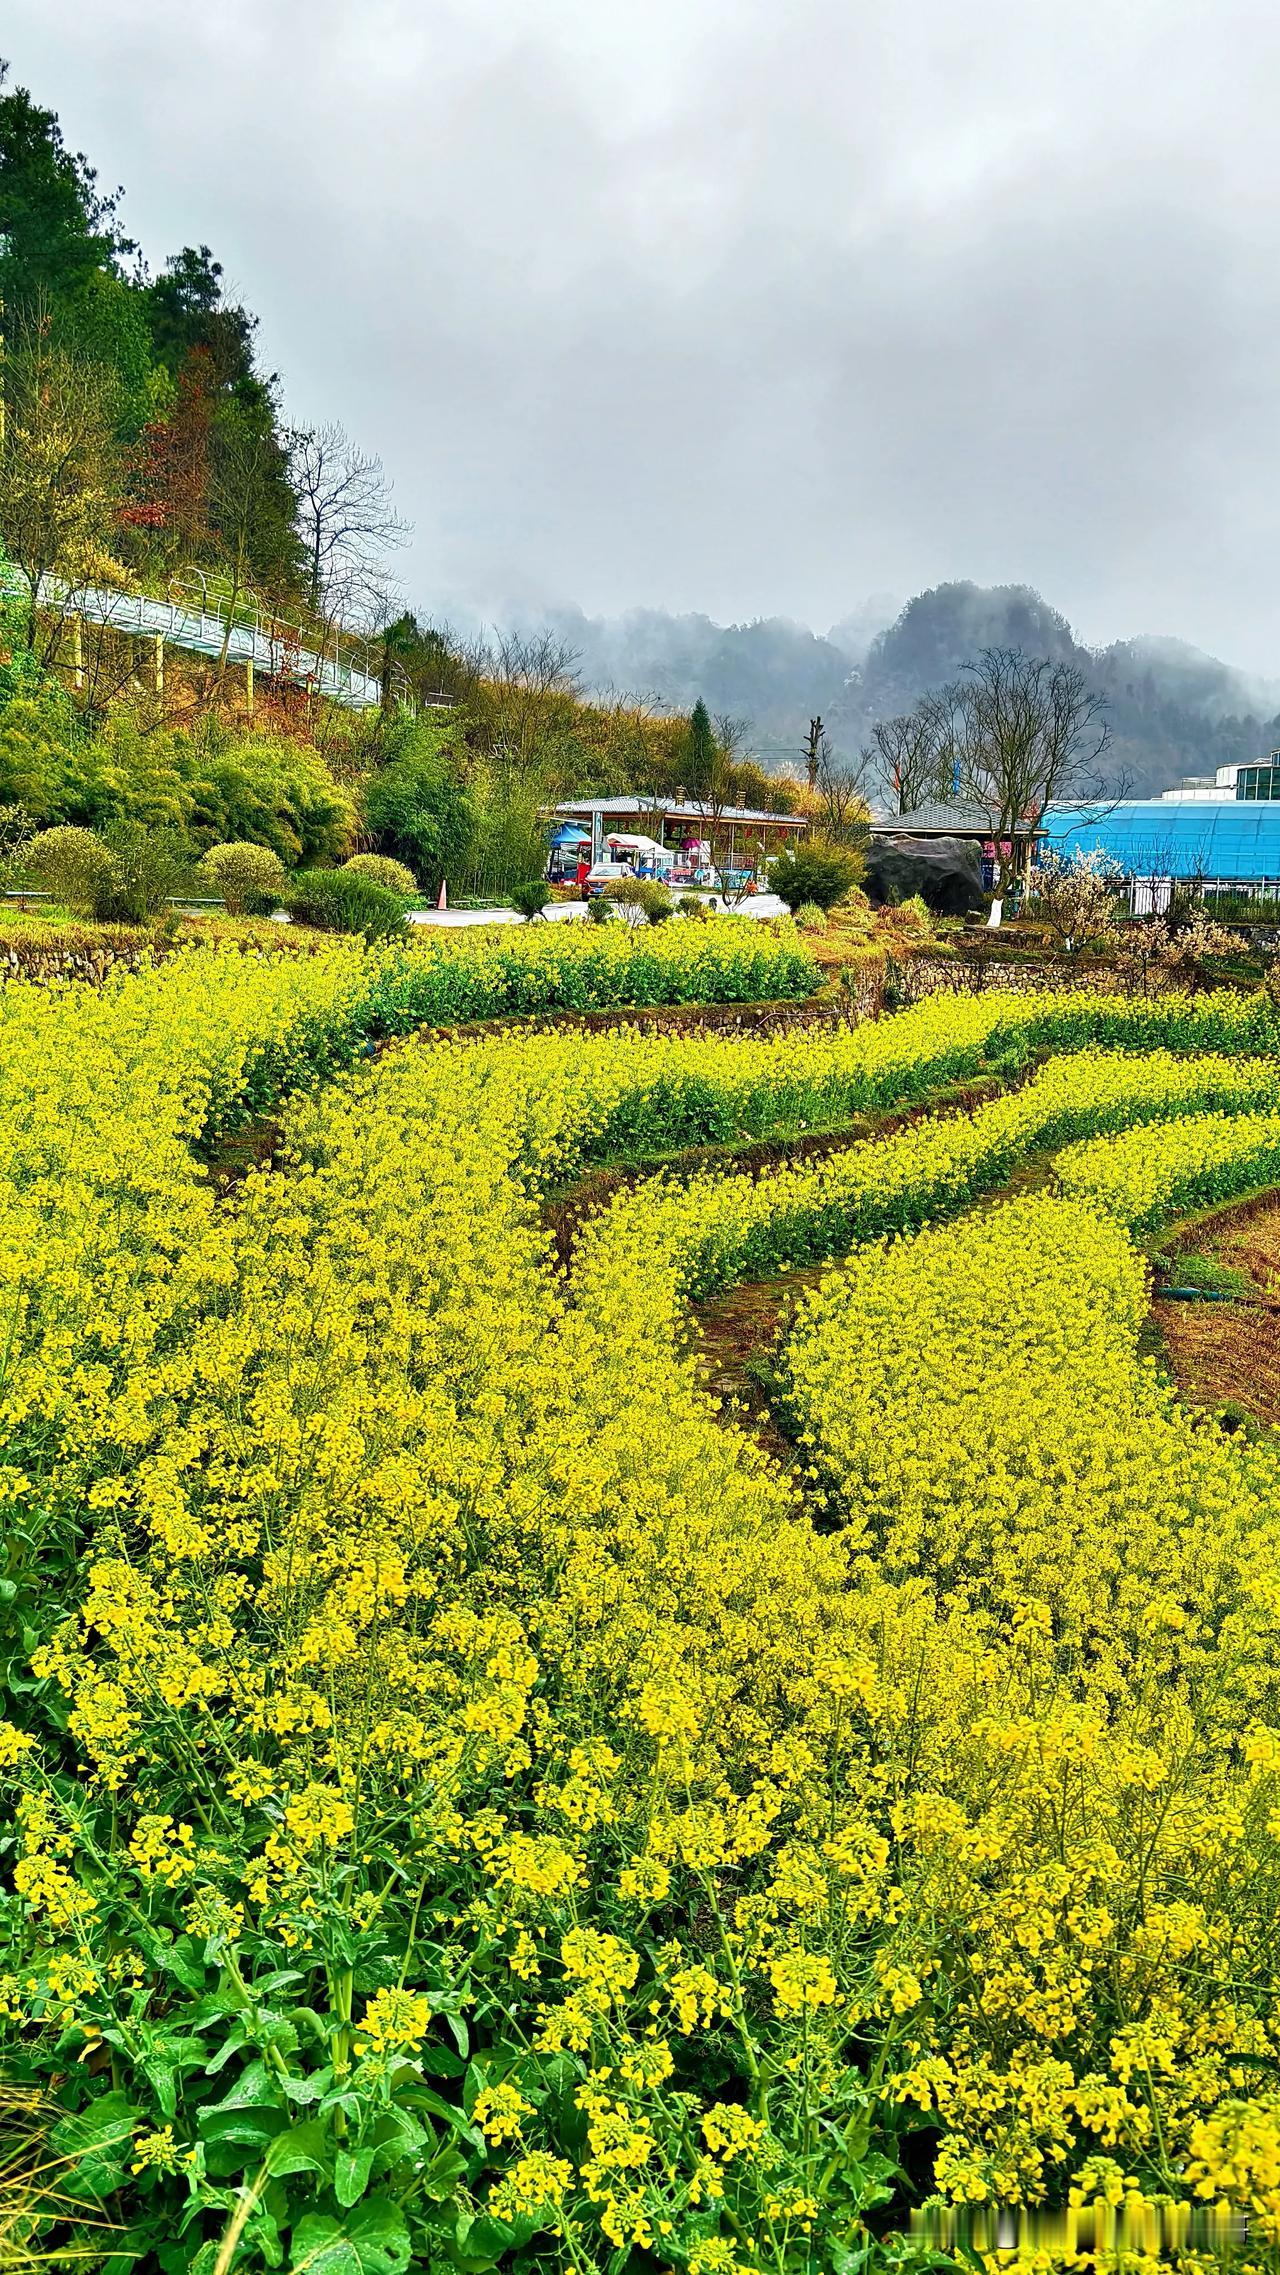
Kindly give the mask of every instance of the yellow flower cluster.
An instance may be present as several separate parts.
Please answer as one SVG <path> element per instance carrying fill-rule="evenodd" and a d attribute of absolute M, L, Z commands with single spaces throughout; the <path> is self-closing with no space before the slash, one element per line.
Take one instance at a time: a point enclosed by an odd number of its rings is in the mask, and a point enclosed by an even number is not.
<path fill-rule="evenodd" d="M 1213 1053 L 1186 1059 L 1161 1050 L 1139 1055 L 1088 1049 L 1049 1061 L 1026 1085 L 972 1112 L 922 1120 L 889 1136 L 759 1179 L 721 1171 L 680 1184 L 655 1177 L 623 1197 L 591 1226 L 576 1259 L 577 1282 L 601 1288 L 620 1274 L 633 1275 L 641 1294 L 635 1310 L 652 1307 L 656 1317 L 722 1284 L 833 1256 L 858 1241 L 948 1215 L 977 1193 L 1003 1182 L 1029 1154 L 1079 1137 L 1187 1115 L 1241 1116 L 1248 1130 L 1261 1129 L 1256 1111 L 1280 1098 L 1280 1070 L 1270 1059 L 1234 1060 Z M 1140 1160 L 1146 1139 L 1136 1137 L 1130 1150 Z M 1195 1124 L 1187 1124 L 1187 1144 L 1195 1146 Z"/>
<path fill-rule="evenodd" d="M 1087 1690 L 1109 1698 L 1121 1680 L 1156 1684 L 1212 1656 L 1215 1684 L 1225 1679 L 1216 1644 L 1229 1621 L 1233 1687 L 1253 1652 L 1259 1712 L 1269 1706 L 1270 1583 L 1260 1560 L 1274 1536 L 1280 1470 L 1266 1445 L 1237 1447 L 1180 1410 L 1137 1347 L 1146 1307 L 1145 1269 L 1120 1227 L 1079 1206 L 1040 1194 L 856 1257 L 803 1303 L 786 1354 L 789 1395 L 844 1538 L 866 1576 L 917 1577 L 976 1620 L 992 1614 L 1051 1644 Z"/>
<path fill-rule="evenodd" d="M 1190 1121 L 1175 1121 L 1148 1136 L 1134 1131 L 1065 1148 L 1055 1166 L 1059 1190 L 1118 1216 L 1136 1233 L 1154 1227 L 1178 1214 L 1223 1202 L 1251 1189 L 1280 1183 L 1280 1114 L 1243 1113 L 1229 1118 L 1217 1113 Z"/>
<path fill-rule="evenodd" d="M 421 968 L 408 985 L 419 1021 L 442 1024 L 496 1016 L 573 1009 L 585 1011 L 624 1005 L 795 999 L 812 993 L 818 977 L 809 948 L 788 922 L 766 926 L 746 917 L 727 917 L 702 924 L 677 923 L 635 929 L 613 924 L 602 929 L 574 923 L 543 923 L 524 926 L 481 926 L 453 933 L 419 928 L 410 955 Z"/>
<path fill-rule="evenodd" d="M 1233 1954 L 1261 1931 L 1259 1904 L 1277 1866 L 1273 1731 L 1280 1705 L 1274 1634 L 1280 1594 L 1280 1461 L 1275 1444 L 1236 1445 L 1182 1412 L 1137 1349 L 1146 1293 L 1142 1263 L 1117 1225 L 1075 1204 L 1038 1196 L 855 1258 L 804 1304 L 787 1352 L 789 1389 L 809 1450 L 870 1599 L 903 1607 L 926 1589 L 932 1620 L 956 1635 L 949 1670 L 931 1642 L 906 1694 L 899 1667 L 891 1817 L 908 1904 L 874 1963 L 876 2009 L 898 2038 L 898 2091 L 945 2121 L 936 2184 L 966 2201 L 1043 2196 L 1056 2169 L 1093 2144 L 1122 2155 L 1143 2186 L 1177 2190 L 1189 2158 L 1201 2194 L 1240 2197 L 1237 2114 L 1217 2132 L 1200 2120 L 1235 2098 L 1249 2066 L 1275 2058 L 1273 1985 L 1238 1971 Z M 1270 2221 L 1280 2209 L 1277 2190 L 1259 2199 Z"/>
<path fill-rule="evenodd" d="M 867 2145 L 927 2113 L 938 2191 L 964 2201 L 1047 2196 L 1109 2158 L 1123 2189 L 1279 2204 L 1259 2077 L 1280 2059 L 1272 1921 L 1280 1868 L 1279 1512 L 1274 1448 L 1228 1442 L 1182 1413 L 1138 1351 L 1144 1270 L 1115 1213 L 1043 1193 L 858 1254 L 803 1306 L 785 1361 L 803 1459 L 787 1472 L 719 1415 L 682 1340 L 690 1290 L 953 1213 L 1036 1152 L 1143 1127 L 1143 1144 L 1273 1118 L 1280 1088 L 1268 1015 L 1233 998 L 1129 1006 L 1094 997 L 950 999 L 869 1028 L 756 1043 L 632 1036 L 416 1040 L 287 1108 L 278 1163 L 217 1203 L 191 1146 L 237 1112 L 269 1050 L 280 1064 L 362 962 L 345 951 L 173 983 L 191 1043 L 183 1058 L 158 976 L 74 1006 L 99 1081 L 43 1075 L 6 1249 L 31 1296 L 10 1430 L 63 1493 L 82 1480 L 93 1515 L 90 1554 L 35 1666 L 60 1703 L 49 1749 L 0 1746 L 20 1829 L 13 1971 L 3 1997 L 34 2040 L 74 2001 L 143 2094 L 176 1991 L 125 1956 L 199 1939 L 234 1982 L 288 1980 L 301 2027 L 258 2022 L 290 2108 L 310 2107 L 306 2031 L 350 2089 L 391 2096 L 442 2028 L 512 2029 L 458 2122 L 476 2205 L 549 2232 L 548 2263 L 600 2267 L 632 2247 L 682 2266 L 807 2268 L 862 2249 L 881 2171 Z M 874 1111 L 1047 1048 L 1061 1055 L 972 1116 L 937 1117 L 769 1178 L 653 1179 L 587 1225 L 567 1279 L 552 1264 L 537 1197 L 592 1160 Z M 73 1311 L 64 1339 L 35 1267 L 47 1247 Z M 12 1047 L 34 1097 L 39 1052 Z"/>

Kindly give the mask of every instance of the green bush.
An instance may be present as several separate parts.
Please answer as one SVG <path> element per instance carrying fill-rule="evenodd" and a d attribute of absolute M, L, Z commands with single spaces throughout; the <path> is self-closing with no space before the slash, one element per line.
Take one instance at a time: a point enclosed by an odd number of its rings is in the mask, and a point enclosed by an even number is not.
<path fill-rule="evenodd" d="M 631 925 L 638 925 L 644 916 L 642 883 L 632 876 L 606 882 L 601 897 L 606 904 L 611 904 L 621 915 L 624 921 Z"/>
<path fill-rule="evenodd" d="M 545 865 L 547 846 L 546 805 L 554 800 L 553 779 L 536 763 L 527 774 L 519 765 L 483 762 L 474 766 L 469 782 L 472 830 L 465 869 L 461 872 L 466 890 L 478 893 L 508 893 L 512 886 L 536 874 Z"/>
<path fill-rule="evenodd" d="M 398 938 L 404 935 L 407 928 L 402 899 L 371 879 L 344 869 L 299 872 L 292 880 L 288 904 L 296 920 L 319 930 L 361 934 L 370 939 Z"/>
<path fill-rule="evenodd" d="M 404 899 L 414 898 L 419 890 L 412 872 L 405 864 L 386 855 L 364 852 L 351 856 L 342 866 L 344 873 L 364 876 Z"/>
<path fill-rule="evenodd" d="M 514 886 L 509 895 L 512 906 L 528 921 L 541 916 L 549 897 L 549 888 L 545 879 L 534 879 Z"/>
<path fill-rule="evenodd" d="M 0 705 L 0 803 L 21 803 L 40 825 L 82 821 L 87 818 L 64 795 L 64 784 L 73 767 L 74 724 L 65 705 L 42 691 L 25 691 Z"/>
<path fill-rule="evenodd" d="M 809 903 L 825 911 L 833 907 L 860 879 L 864 866 L 859 853 L 820 838 L 811 838 L 801 844 L 787 847 L 768 867 L 769 886 L 793 912 Z"/>
<path fill-rule="evenodd" d="M 20 801 L 0 806 L 0 885 L 5 889 L 23 884 L 26 874 L 26 856 L 34 833 L 33 818 Z"/>
<path fill-rule="evenodd" d="M 199 866 L 198 878 L 221 896 L 230 915 L 269 915 L 283 900 L 288 879 L 277 855 L 267 846 L 246 841 L 233 841 L 212 847 Z"/>
<path fill-rule="evenodd" d="M 137 822 L 121 820 L 110 822 L 101 834 L 112 866 L 97 896 L 94 913 L 104 921 L 148 922 L 166 910 L 170 897 L 190 879 L 193 864 L 191 846 L 180 832 L 170 828 L 149 829 Z"/>
<path fill-rule="evenodd" d="M 287 869 L 299 864 L 341 860 L 355 835 L 356 816 L 348 797 L 315 749 L 286 736 L 229 736 L 222 728 L 209 728 L 177 757 L 191 804 L 183 824 L 200 839 L 247 840 L 270 846 Z"/>
<path fill-rule="evenodd" d="M 383 851 L 408 866 L 433 894 L 450 873 L 456 881 L 468 862 L 474 829 L 472 802 L 461 779 L 455 727 L 424 720 L 413 723 L 394 739 L 392 757 L 366 780 L 362 800 L 365 823 Z"/>
<path fill-rule="evenodd" d="M 891 932 L 906 940 L 925 941 L 933 936 L 935 919 L 921 896 L 913 895 L 899 903 L 888 904 L 876 911 L 874 920 L 876 932 Z"/>
<path fill-rule="evenodd" d="M 802 931 L 824 933 L 828 928 L 828 916 L 826 911 L 815 902 L 803 903 L 794 910 L 795 921 Z"/>
<path fill-rule="evenodd" d="M 685 892 L 680 895 L 676 905 L 677 913 L 686 918 L 696 921 L 706 922 L 710 920 L 710 913 L 704 899 L 695 892 Z"/>
<path fill-rule="evenodd" d="M 90 732 L 63 701 L 43 692 L 0 704 L 0 803 L 21 802 L 38 822 L 99 828 L 114 821 L 181 831 L 198 844 L 243 840 L 270 846 L 284 865 L 340 860 L 351 842 L 355 818 L 349 801 L 315 748 L 283 736 L 237 734 L 214 720 L 195 731 L 146 732 L 130 711 L 115 711 L 98 731 Z"/>
<path fill-rule="evenodd" d="M 640 904 L 651 925 L 663 922 L 675 914 L 675 903 L 669 889 L 658 881 L 640 880 Z"/>
<path fill-rule="evenodd" d="M 25 866 L 33 878 L 57 900 L 78 916 L 96 915 L 101 897 L 112 888 L 117 875 L 111 853 L 99 838 L 83 827 L 64 825 L 41 831 L 31 839 L 25 853 Z"/>
<path fill-rule="evenodd" d="M 587 920 L 598 925 L 610 922 L 613 916 L 613 910 L 608 900 L 601 896 L 587 902 Z"/>
<path fill-rule="evenodd" d="M 628 922 L 637 923 L 643 918 L 654 924 L 661 923 L 674 914 L 675 905 L 668 889 L 655 881 L 628 877 L 611 881 L 605 886 L 603 898 L 622 908 Z"/>

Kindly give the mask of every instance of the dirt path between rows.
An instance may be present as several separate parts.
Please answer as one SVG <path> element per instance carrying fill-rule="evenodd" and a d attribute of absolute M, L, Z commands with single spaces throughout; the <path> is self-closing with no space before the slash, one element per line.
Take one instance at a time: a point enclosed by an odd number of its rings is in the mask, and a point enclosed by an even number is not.
<path fill-rule="evenodd" d="M 562 1263 L 571 1265 L 573 1247 L 584 1221 L 604 1209 L 619 1194 L 660 1173 L 682 1183 L 707 1170 L 760 1177 L 791 1162 L 823 1158 L 872 1139 L 890 1135 L 922 1120 L 970 1113 L 1014 1085 L 994 1074 L 936 1090 L 910 1106 L 857 1117 L 834 1128 L 733 1143 L 710 1144 L 622 1165 L 607 1166 L 587 1173 L 569 1192 L 544 1201 L 541 1213 Z M 1017 1076 L 1019 1082 L 1035 1071 L 1034 1064 Z"/>
<path fill-rule="evenodd" d="M 1280 1426 L 1280 1195 L 1272 1191 L 1193 1223 L 1162 1244 L 1161 1253 L 1177 1268 L 1177 1279 L 1190 1281 L 1239 1274 L 1239 1291 L 1232 1301 L 1181 1301 L 1155 1297 L 1151 1310 L 1165 1361 L 1186 1404 L 1235 1415 L 1240 1411 L 1265 1425 Z M 1167 1285 L 1176 1276 L 1171 1272 L 1163 1275 Z"/>

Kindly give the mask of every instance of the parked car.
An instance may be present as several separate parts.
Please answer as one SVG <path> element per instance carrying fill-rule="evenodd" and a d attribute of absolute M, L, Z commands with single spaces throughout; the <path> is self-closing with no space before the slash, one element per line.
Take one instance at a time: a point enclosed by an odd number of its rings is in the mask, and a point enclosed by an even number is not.
<path fill-rule="evenodd" d="M 635 873 L 631 865 L 625 862 L 603 860 L 594 864 L 588 874 L 585 887 L 585 894 L 588 899 L 600 898 L 609 884 L 632 879 Z"/>

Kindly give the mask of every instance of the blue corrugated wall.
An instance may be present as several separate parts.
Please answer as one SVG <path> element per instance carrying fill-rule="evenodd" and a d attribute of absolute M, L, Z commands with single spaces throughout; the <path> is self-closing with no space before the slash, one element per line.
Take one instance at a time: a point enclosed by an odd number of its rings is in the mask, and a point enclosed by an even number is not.
<path fill-rule="evenodd" d="M 1151 800 L 1124 802 L 1108 812 L 1103 806 L 1049 807 L 1044 815 L 1042 843 L 1066 855 L 1101 848 L 1130 875 L 1219 878 L 1252 881 L 1280 879 L 1280 801 L 1237 801 L 1181 803 Z"/>

